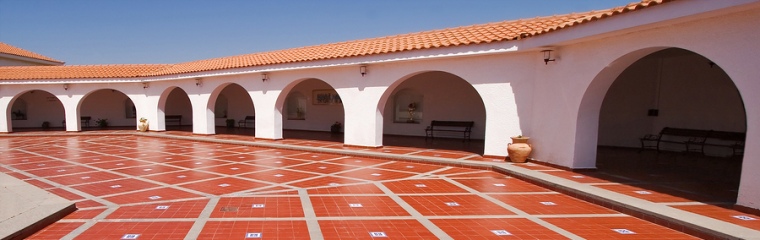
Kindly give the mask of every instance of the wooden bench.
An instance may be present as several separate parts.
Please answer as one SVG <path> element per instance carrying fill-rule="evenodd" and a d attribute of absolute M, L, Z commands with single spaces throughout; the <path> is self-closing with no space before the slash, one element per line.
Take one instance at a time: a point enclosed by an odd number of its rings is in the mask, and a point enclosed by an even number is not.
<path fill-rule="evenodd" d="M 84 126 L 89 127 L 90 125 L 91 116 L 81 116 L 80 119 L 82 126 Z M 62 122 L 62 126 L 66 127 L 66 122 L 64 119 Z"/>
<path fill-rule="evenodd" d="M 249 123 L 253 125 L 255 128 L 255 116 L 247 116 L 243 119 L 238 121 L 238 127 L 242 127 L 246 128 Z"/>
<path fill-rule="evenodd" d="M 181 126 L 182 115 L 166 115 L 165 118 L 165 122 L 168 126 L 169 123 L 175 123 L 180 126 Z"/>
<path fill-rule="evenodd" d="M 664 127 L 658 135 L 646 135 L 640 139 L 641 145 L 641 150 L 648 149 L 654 149 L 659 152 L 661 149 L 661 143 L 683 144 L 685 152 L 698 152 L 704 154 L 704 150 L 705 146 L 724 147 L 732 149 L 733 155 L 743 155 L 745 134 L 746 133 L 708 130 L 691 129 Z"/>
<path fill-rule="evenodd" d="M 429 136 L 431 139 L 435 139 L 435 132 L 459 132 L 463 134 L 463 141 L 467 140 L 468 141 L 470 140 L 471 130 L 474 125 L 474 121 L 445 121 L 433 120 L 430 125 L 426 127 L 426 141 Z"/>

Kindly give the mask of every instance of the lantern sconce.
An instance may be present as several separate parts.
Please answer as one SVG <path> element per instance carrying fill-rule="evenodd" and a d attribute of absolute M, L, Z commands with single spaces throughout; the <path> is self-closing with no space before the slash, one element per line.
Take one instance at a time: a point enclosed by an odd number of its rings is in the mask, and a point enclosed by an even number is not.
<path fill-rule="evenodd" d="M 63 86 L 64 90 L 68 90 L 69 89 L 69 85 L 70 84 L 67 83 L 63 84 Z"/>
<path fill-rule="evenodd" d="M 367 73 L 367 66 L 365 65 L 361 65 L 359 66 L 360 72 L 360 73 L 362 76 L 362 77 L 366 75 Z"/>
<path fill-rule="evenodd" d="M 202 78 L 195 78 L 195 85 L 199 87 L 202 86 Z"/>
<path fill-rule="evenodd" d="M 262 75 L 261 76 L 262 82 L 265 82 L 269 80 L 269 74 L 265 72 L 260 74 Z"/>
<path fill-rule="evenodd" d="M 548 65 L 548 62 L 552 61 L 556 61 L 556 59 L 551 58 L 551 54 L 552 50 L 545 50 L 541 51 L 543 54 L 543 59 L 545 63 L 545 65 Z"/>
<path fill-rule="evenodd" d="M 149 83 L 145 82 L 143 82 L 142 85 L 143 88 L 145 89 L 149 87 Z"/>

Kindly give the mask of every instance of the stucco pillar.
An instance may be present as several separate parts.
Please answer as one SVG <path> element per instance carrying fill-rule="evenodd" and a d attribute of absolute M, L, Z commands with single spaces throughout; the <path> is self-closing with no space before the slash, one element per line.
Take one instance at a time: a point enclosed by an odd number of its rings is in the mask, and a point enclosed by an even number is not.
<path fill-rule="evenodd" d="M 0 106 L 6 106 L 4 111 L 0 111 L 0 132 L 5 133 L 11 132 L 11 125 L 10 127 L 11 119 L 10 113 L 12 106 L 9 104 L 13 97 L 0 97 Z"/>
<path fill-rule="evenodd" d="M 355 146 L 374 147 L 382 146 L 383 124 L 383 117 L 381 111 L 378 107 L 378 103 L 381 95 L 388 87 L 368 87 L 363 89 L 353 88 L 348 88 L 336 89 L 343 101 L 344 106 L 345 120 L 343 128 L 344 130 L 344 144 Z"/>
<path fill-rule="evenodd" d="M 256 118 L 255 125 L 256 130 L 255 133 L 255 137 L 259 138 L 277 140 L 283 138 L 282 131 L 282 104 L 278 104 L 277 100 L 281 92 L 280 90 L 270 90 L 266 91 L 259 91 L 249 92 L 251 98 L 255 104 L 255 114 Z"/>
<path fill-rule="evenodd" d="M 209 102 L 209 94 L 188 94 L 191 104 L 193 113 L 192 124 L 194 134 L 215 134 L 215 127 L 214 114 L 208 106 Z"/>
<path fill-rule="evenodd" d="M 65 119 L 66 123 L 66 131 L 75 132 L 81 131 L 81 123 L 79 111 L 79 105 L 82 99 L 83 95 L 71 95 L 65 96 L 57 95 L 62 104 L 64 108 Z M 95 124 L 94 121 L 89 124 Z M 93 121 L 96 119 L 94 119 L 90 121 Z"/>
<path fill-rule="evenodd" d="M 521 129 L 520 121 L 527 121 L 521 118 L 528 118 L 524 115 L 518 114 L 518 108 L 515 96 L 512 94 L 505 94 L 515 92 L 509 83 L 501 84 L 490 84 L 472 85 L 482 97 L 487 118 L 486 118 L 484 150 L 484 155 L 504 157 L 508 155 L 506 148 L 511 141 L 510 137 L 522 134 L 529 134 Z"/>

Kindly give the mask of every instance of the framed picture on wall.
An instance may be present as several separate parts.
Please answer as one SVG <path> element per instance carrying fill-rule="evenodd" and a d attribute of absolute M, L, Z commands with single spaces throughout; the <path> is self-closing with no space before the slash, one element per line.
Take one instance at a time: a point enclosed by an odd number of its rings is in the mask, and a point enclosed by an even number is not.
<path fill-rule="evenodd" d="M 324 90 L 315 90 L 313 91 L 312 102 L 313 105 L 335 105 L 342 104 L 342 101 L 340 97 L 335 90 L 331 89 L 326 89 Z"/>

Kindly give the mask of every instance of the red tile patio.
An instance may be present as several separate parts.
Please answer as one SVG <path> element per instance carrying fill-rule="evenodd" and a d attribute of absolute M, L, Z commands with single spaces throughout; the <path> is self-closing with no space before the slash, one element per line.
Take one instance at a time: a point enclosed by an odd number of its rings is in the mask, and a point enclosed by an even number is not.
<path fill-rule="evenodd" d="M 599 239 L 692 239 L 696 237 L 563 194 L 551 189 L 488 170 L 367 157 L 209 142 L 215 139 L 242 139 L 257 141 L 249 137 L 231 135 L 193 136 L 196 140 L 161 138 L 146 136 L 89 136 L 84 133 L 77 136 L 17 136 L 0 138 L 7 148 L 1 150 L 0 166 L 13 176 L 42 187 L 67 199 L 76 200 L 79 210 L 38 232 L 28 239 L 254 239 L 258 238 L 301 239 L 320 237 L 327 239 L 488 239 L 506 237 L 518 239 L 559 239 L 576 238 Z M 680 202 L 672 207 L 756 229 L 759 217 L 704 204 L 684 204 L 691 200 L 670 196 L 665 193 L 535 164 L 520 166 L 600 188 L 656 202 Z M 474 159 L 478 161 L 494 161 L 487 158 L 472 158 L 468 152 L 402 147 L 386 147 L 377 149 L 353 149 L 359 152 L 374 152 Z M 274 142 L 282 145 L 315 146 L 336 149 L 335 141 L 294 140 Z M 155 136 L 184 136 L 188 133 L 151 133 Z M 649 191 L 652 199 L 630 191 Z"/>

